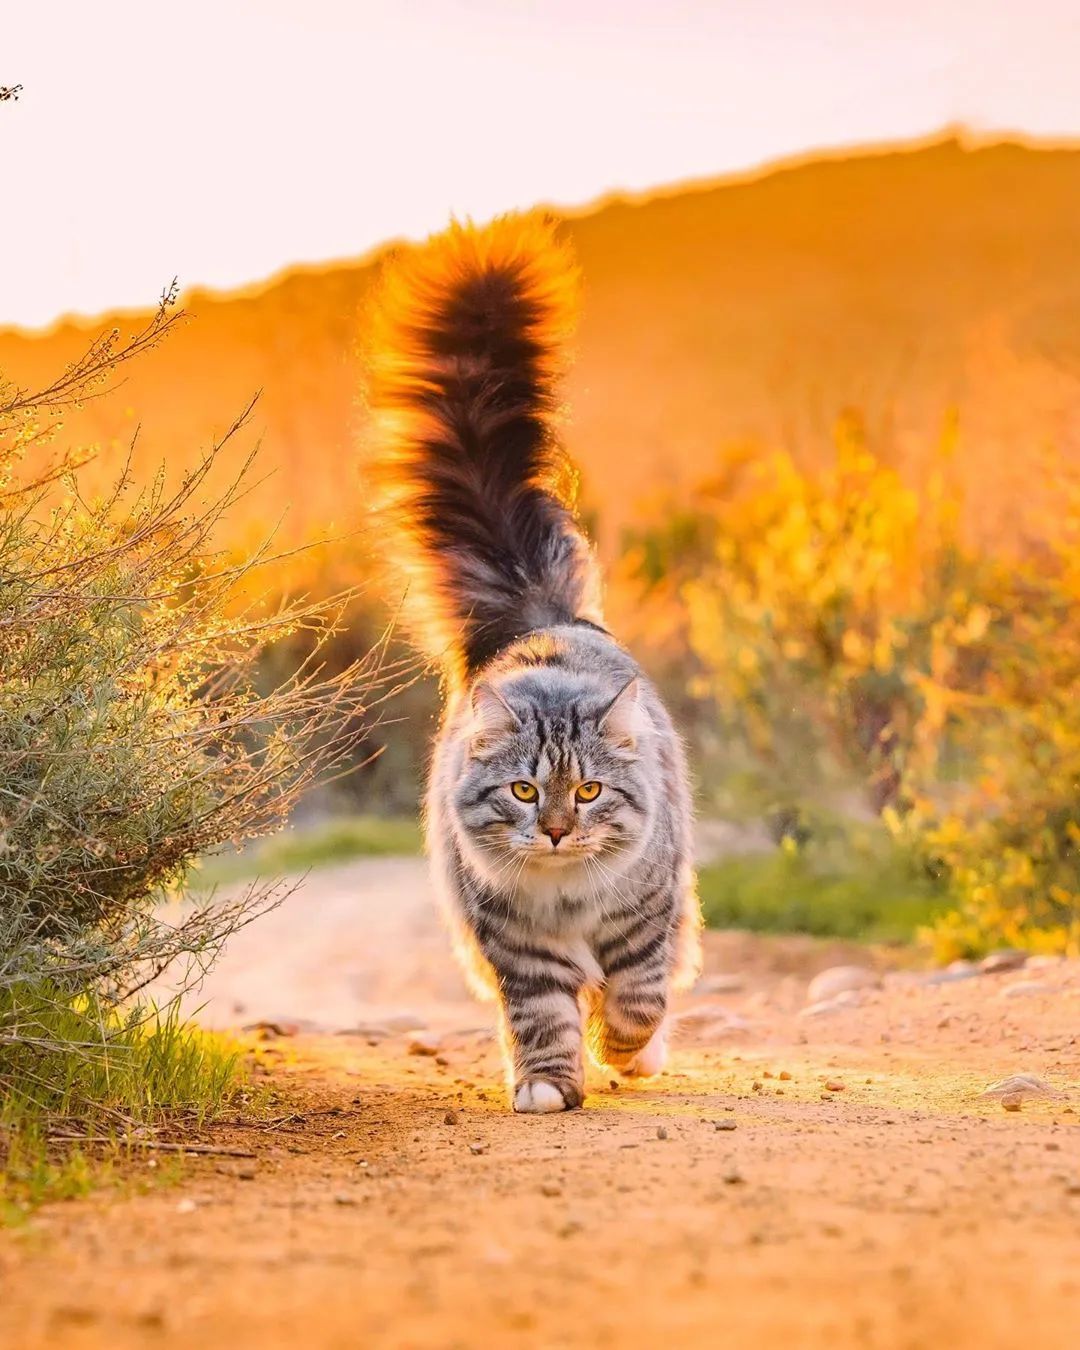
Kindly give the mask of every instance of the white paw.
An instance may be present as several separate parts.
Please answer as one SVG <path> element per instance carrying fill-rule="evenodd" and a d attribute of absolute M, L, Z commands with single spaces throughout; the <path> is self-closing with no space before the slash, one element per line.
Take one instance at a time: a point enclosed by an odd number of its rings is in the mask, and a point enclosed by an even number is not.
<path fill-rule="evenodd" d="M 540 1080 L 521 1084 L 514 1096 L 514 1111 L 522 1113 L 547 1113 L 563 1111 L 567 1109 L 565 1100 L 560 1090 L 552 1084 Z"/>
<path fill-rule="evenodd" d="M 626 1076 L 635 1077 L 650 1077 L 661 1072 L 665 1065 L 667 1056 L 666 1025 L 661 1024 L 649 1041 L 638 1053 L 623 1071 Z"/>

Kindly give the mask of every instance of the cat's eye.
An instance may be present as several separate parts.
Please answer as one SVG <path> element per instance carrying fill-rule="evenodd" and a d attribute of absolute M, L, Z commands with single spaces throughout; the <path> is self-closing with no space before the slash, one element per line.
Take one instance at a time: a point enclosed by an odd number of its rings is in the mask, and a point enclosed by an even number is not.
<path fill-rule="evenodd" d="M 516 781 L 510 784 L 512 795 L 518 800 L 524 802 L 535 802 L 538 796 L 538 789 L 533 783 L 526 781 Z"/>
<path fill-rule="evenodd" d="M 580 802 L 590 802 L 595 800 L 600 794 L 603 785 L 597 781 L 589 781 L 579 785 L 575 793 L 576 799 Z"/>

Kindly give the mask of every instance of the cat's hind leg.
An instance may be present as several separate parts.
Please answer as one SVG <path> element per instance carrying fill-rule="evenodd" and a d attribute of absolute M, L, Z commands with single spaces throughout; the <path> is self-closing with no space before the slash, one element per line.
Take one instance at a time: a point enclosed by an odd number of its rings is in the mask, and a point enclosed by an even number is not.
<path fill-rule="evenodd" d="M 668 1029 L 666 1021 L 662 1021 L 648 1041 L 620 1070 L 626 1077 L 652 1077 L 663 1071 L 667 1060 L 667 1035 Z"/>
<path fill-rule="evenodd" d="M 596 1060 L 629 1077 L 646 1077 L 661 1072 L 666 1061 L 666 1020 L 670 977 L 665 944 L 654 948 L 648 944 L 639 959 L 631 959 L 638 954 L 631 947 L 608 962 L 603 990 L 593 1004 L 589 1022 L 590 1047 Z"/>

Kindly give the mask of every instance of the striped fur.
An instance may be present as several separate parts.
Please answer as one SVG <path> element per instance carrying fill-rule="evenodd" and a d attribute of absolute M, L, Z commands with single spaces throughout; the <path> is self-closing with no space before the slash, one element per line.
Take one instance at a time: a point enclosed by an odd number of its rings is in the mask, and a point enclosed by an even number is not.
<path fill-rule="evenodd" d="M 512 1102 L 522 1112 L 579 1107 L 584 1097 L 584 1044 L 598 1062 L 627 1074 L 656 1072 L 662 1065 L 669 990 L 696 970 L 698 918 L 690 858 L 690 806 L 682 748 L 658 694 L 628 653 L 600 627 L 591 553 L 572 516 L 552 421 L 574 266 L 546 223 L 510 218 L 479 231 L 457 227 L 401 260 L 384 285 L 371 401 L 384 419 L 383 500 L 407 571 L 417 639 L 445 665 L 449 697 L 434 756 L 427 801 L 428 848 L 463 959 L 477 989 L 499 1000 Z M 514 784 L 526 784 L 531 801 L 515 796 Z"/>

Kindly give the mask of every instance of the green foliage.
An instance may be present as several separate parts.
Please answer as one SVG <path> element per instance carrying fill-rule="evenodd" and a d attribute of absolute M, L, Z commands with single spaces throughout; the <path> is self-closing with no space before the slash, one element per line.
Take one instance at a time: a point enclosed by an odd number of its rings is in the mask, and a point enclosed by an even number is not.
<path fill-rule="evenodd" d="M 867 942 L 911 942 L 921 927 L 935 921 L 948 904 L 940 887 L 914 865 L 908 853 L 894 846 L 880 827 L 853 839 L 810 842 L 802 847 L 788 840 L 775 852 L 744 855 L 705 865 L 699 871 L 699 888 L 706 925 L 716 928 L 734 927 L 759 932 L 795 932 Z"/>
<path fill-rule="evenodd" d="M 0 1048 L 0 1219 L 16 1222 L 38 1203 L 81 1195 L 107 1178 L 114 1161 L 167 1120 L 197 1126 L 231 1100 L 242 1084 L 239 1047 L 226 1039 L 182 1023 L 175 1004 L 161 1013 L 138 1004 L 121 1011 L 91 992 L 66 998 L 56 987 L 25 984 L 0 992 L 0 1023 L 7 1029 Z"/>
<path fill-rule="evenodd" d="M 422 845 L 419 823 L 415 818 L 399 817 L 355 816 L 333 818 L 308 827 L 290 827 L 287 833 L 236 853 L 219 855 L 207 860 L 192 876 L 189 885 L 192 892 L 262 876 L 290 876 L 320 867 L 365 857 L 414 856 L 420 853 Z"/>
<path fill-rule="evenodd" d="M 165 1113 L 183 1109 L 199 1120 L 219 1105 L 236 1079 L 239 1048 L 223 1038 L 182 1022 L 175 1003 L 161 1011 L 138 1004 L 118 1009 L 92 991 L 66 998 L 53 987 L 24 985 L 1 995 L 4 1024 L 13 1031 L 0 1048 L 0 1080 L 5 1124 L 25 1111 L 101 1124 L 120 1115 L 143 1123 L 161 1120 Z M 65 1053 L 61 1071 L 41 1072 L 52 1044 L 79 1049 L 80 1053 Z M 21 1028 L 32 1029 L 32 1036 L 19 1036 Z"/>

